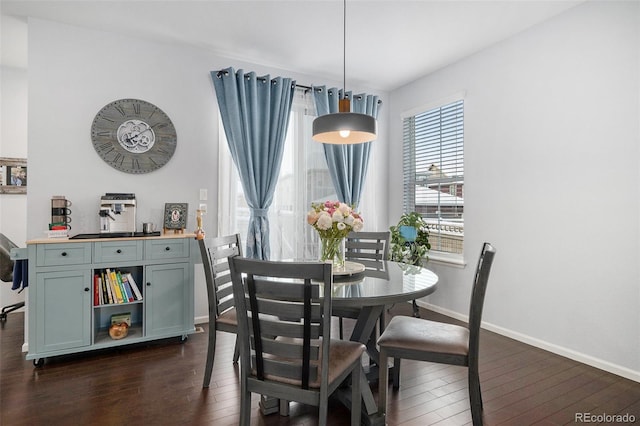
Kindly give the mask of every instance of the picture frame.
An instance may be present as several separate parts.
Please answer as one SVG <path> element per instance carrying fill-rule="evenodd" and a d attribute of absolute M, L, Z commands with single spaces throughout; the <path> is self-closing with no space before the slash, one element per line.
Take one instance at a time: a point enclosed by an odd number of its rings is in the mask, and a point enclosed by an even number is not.
<path fill-rule="evenodd" d="M 165 231 L 170 230 L 178 231 L 182 231 L 186 228 L 186 224 L 188 212 L 188 203 L 165 203 L 164 216 L 163 227 Z"/>
<path fill-rule="evenodd" d="M 0 194 L 27 194 L 27 162 L 26 158 L 20 158 L 0 157 Z"/>

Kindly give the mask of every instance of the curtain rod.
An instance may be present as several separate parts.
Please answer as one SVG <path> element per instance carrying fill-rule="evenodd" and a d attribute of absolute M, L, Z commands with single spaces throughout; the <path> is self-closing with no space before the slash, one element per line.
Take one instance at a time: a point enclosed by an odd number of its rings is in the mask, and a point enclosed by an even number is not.
<path fill-rule="evenodd" d="M 295 82 L 295 87 L 304 90 L 305 92 L 310 91 L 313 89 L 311 86 L 303 85 L 296 83 Z M 228 70 L 224 69 L 222 70 L 217 71 L 216 75 L 219 79 L 224 73 L 224 75 L 228 75 L 229 74 Z M 265 81 L 266 81 L 266 79 L 262 77 L 256 77 Z M 382 100 L 378 100 L 378 104 L 382 104 Z M 316 90 L 321 90 L 318 88 L 316 88 Z"/>

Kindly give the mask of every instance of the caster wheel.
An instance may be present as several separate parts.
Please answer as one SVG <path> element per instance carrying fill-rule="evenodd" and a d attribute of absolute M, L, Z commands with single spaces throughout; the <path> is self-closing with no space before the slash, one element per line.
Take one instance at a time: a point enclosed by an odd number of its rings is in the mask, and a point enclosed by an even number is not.
<path fill-rule="evenodd" d="M 33 365 L 36 367 L 42 367 L 44 364 L 44 358 L 40 358 L 38 359 L 34 359 L 33 361 Z"/>

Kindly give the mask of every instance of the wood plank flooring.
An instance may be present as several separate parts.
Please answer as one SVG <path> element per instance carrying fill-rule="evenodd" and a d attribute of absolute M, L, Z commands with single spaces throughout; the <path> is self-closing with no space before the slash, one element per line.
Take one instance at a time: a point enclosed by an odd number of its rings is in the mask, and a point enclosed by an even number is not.
<path fill-rule="evenodd" d="M 232 363 L 234 335 L 218 332 L 218 346 L 210 389 L 201 388 L 207 345 L 207 332 L 192 334 L 184 344 L 175 339 L 84 354 L 48 359 L 43 367 L 37 368 L 21 354 L 24 313 L 11 313 L 0 330 L 0 425 L 14 426 L 65 425 L 237 425 L 239 413 L 238 367 Z M 480 371 L 486 425 L 562 425 L 575 423 L 577 413 L 635 416 L 635 424 L 640 424 L 640 384 L 483 330 L 481 341 Z M 389 394 L 388 425 L 471 425 L 465 368 L 408 361 L 403 364 L 400 390 Z M 289 418 L 276 415 L 262 416 L 258 408 L 258 396 L 253 396 L 252 425 L 317 425 L 316 408 L 292 403 Z M 349 425 L 349 412 L 339 402 L 330 405 L 329 425 Z M 443 316 L 421 309 L 422 318 L 456 322 Z M 391 314 L 410 315 L 410 304 L 392 308 Z M 377 398 L 377 385 L 373 393 Z"/>

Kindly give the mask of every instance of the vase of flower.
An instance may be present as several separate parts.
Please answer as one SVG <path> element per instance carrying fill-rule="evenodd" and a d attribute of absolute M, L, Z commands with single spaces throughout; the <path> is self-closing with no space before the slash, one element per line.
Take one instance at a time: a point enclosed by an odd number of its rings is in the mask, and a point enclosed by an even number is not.
<path fill-rule="evenodd" d="M 326 261 L 330 260 L 333 264 L 334 268 L 343 268 L 345 259 L 345 237 L 352 231 L 360 231 L 363 227 L 363 220 L 359 213 L 355 212 L 353 208 L 346 204 L 336 201 L 328 201 L 321 203 L 312 203 L 312 208 L 307 215 L 307 222 L 316 229 L 320 238 L 320 253 L 319 257 L 320 261 Z"/>
<path fill-rule="evenodd" d="M 319 260 L 323 262 L 330 261 L 332 262 L 334 268 L 343 268 L 345 260 L 344 256 L 345 254 L 345 238 L 340 237 L 334 238 L 329 237 L 325 238 L 320 237 L 320 256 Z"/>

